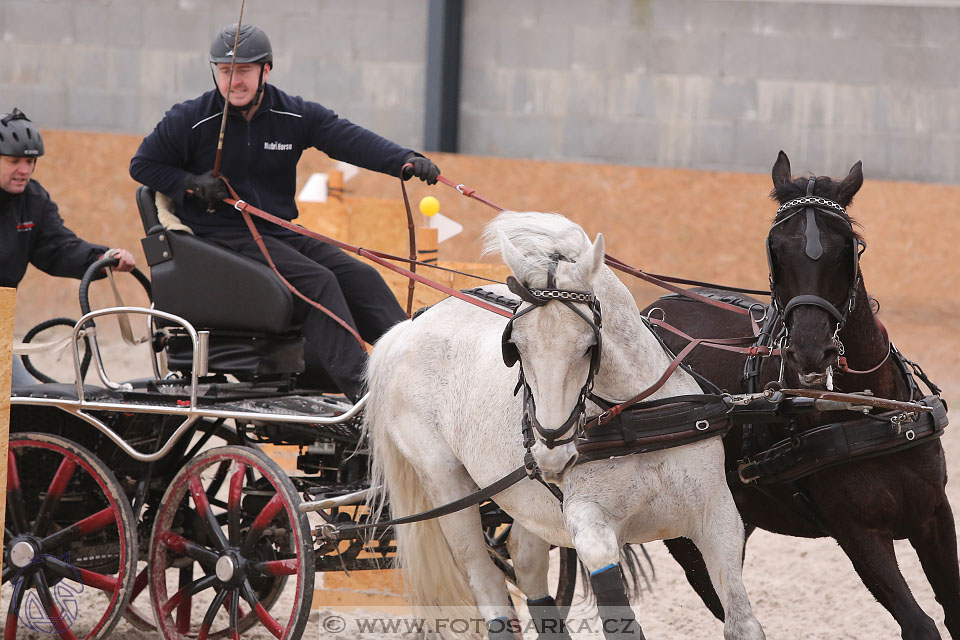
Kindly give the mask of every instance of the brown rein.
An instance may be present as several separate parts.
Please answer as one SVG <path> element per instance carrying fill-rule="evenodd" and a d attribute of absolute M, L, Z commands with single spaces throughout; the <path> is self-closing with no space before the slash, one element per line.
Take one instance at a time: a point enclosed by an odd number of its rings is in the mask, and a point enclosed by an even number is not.
<path fill-rule="evenodd" d="M 352 327 L 325 307 L 303 295 L 279 273 L 250 215 L 252 215 L 296 233 L 313 238 L 359 255 L 409 278 L 411 282 L 416 281 L 436 289 L 442 292 L 504 317 L 512 317 L 512 313 L 502 308 L 485 302 L 431 280 L 415 272 L 393 264 L 389 260 L 407 260 L 376 251 L 349 244 L 310 230 L 266 212 L 239 198 L 232 186 L 227 182 L 228 187 L 233 197 L 223 200 L 240 212 L 254 239 L 268 263 L 284 284 L 296 295 L 327 315 L 350 332 L 363 345 L 364 341 Z M 415 254 L 409 260 L 414 268 L 416 261 Z"/>
<path fill-rule="evenodd" d="M 407 259 L 349 244 L 308 229 L 264 211 L 241 199 L 227 180 L 223 178 L 232 196 L 224 201 L 239 211 L 267 263 L 291 292 L 329 317 L 345 329 L 362 345 L 366 344 L 354 328 L 327 308 L 301 293 L 280 274 L 253 220 L 251 215 L 299 234 L 316 239 L 361 256 L 407 277 L 411 281 L 408 296 L 408 317 L 412 304 L 414 280 L 449 295 L 504 317 L 513 318 L 512 312 L 436 282 L 416 273 L 416 248 L 412 214 L 408 196 L 402 180 L 401 185 L 410 231 L 411 257 Z M 742 338 L 718 339 L 693 338 L 661 320 L 649 319 L 651 323 L 680 335 L 689 341 L 654 384 L 628 400 L 618 404 L 586 423 L 587 429 L 613 419 L 624 410 L 640 402 L 660 389 L 681 364 L 683 360 L 692 350 L 701 345 L 753 355 L 769 355 L 774 352 L 767 347 L 753 346 L 754 337 L 759 331 L 756 320 L 750 310 L 706 297 L 670 284 L 665 279 L 632 267 L 609 255 L 605 255 L 605 261 L 610 266 L 668 290 L 717 307 L 750 317 L 754 336 Z M 454 188 L 464 196 L 473 198 L 499 211 L 503 208 L 477 195 L 475 190 L 457 184 L 439 175 L 437 180 Z M 409 270 L 394 264 L 390 260 L 408 261 L 411 266 Z M 707 284 L 686 281 L 693 284 Z"/>

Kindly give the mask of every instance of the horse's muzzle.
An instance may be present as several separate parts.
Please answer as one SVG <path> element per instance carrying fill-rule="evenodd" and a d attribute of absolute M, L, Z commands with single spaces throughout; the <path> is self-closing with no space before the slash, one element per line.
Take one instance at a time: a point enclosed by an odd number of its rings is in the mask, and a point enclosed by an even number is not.
<path fill-rule="evenodd" d="M 538 440 L 531 449 L 532 453 L 544 480 L 558 486 L 562 484 L 564 474 L 575 465 L 579 454 L 574 443 L 569 443 L 553 448 L 548 448 L 543 442 Z"/>

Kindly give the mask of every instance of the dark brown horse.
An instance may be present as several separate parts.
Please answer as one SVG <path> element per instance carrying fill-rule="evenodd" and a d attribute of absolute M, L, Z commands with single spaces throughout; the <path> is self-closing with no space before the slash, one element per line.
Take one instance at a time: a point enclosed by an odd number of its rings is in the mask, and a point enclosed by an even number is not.
<path fill-rule="evenodd" d="M 901 451 L 820 470 L 794 482 L 761 485 L 741 483 L 735 471 L 743 452 L 744 429 L 736 428 L 724 439 L 730 486 L 748 532 L 758 527 L 780 534 L 810 538 L 829 536 L 835 538 L 872 594 L 898 620 L 904 640 L 932 640 L 941 638 L 934 621 L 919 607 L 898 568 L 892 540 L 908 538 L 918 555 L 926 576 L 945 613 L 945 626 L 955 640 L 960 640 L 960 578 L 954 517 L 945 493 L 946 471 L 943 449 L 937 437 Z M 830 383 L 840 392 L 869 390 L 881 398 L 907 400 L 922 396 L 874 313 L 860 273 L 858 256 L 864 246 L 845 210 L 864 181 L 859 161 L 841 182 L 826 177 L 792 178 L 788 157 L 781 151 L 773 169 L 773 196 L 781 205 L 768 239 L 772 287 L 776 304 L 785 316 L 786 332 L 782 338 L 784 386 L 821 388 Z M 696 337 L 723 338 L 753 335 L 746 316 L 677 296 L 668 296 L 649 306 L 662 308 L 667 322 Z M 687 360 L 694 370 L 724 390 L 734 393 L 747 392 L 744 355 L 699 347 Z M 723 612 L 696 548 L 685 538 L 668 541 L 668 548 L 687 572 L 687 578 L 718 618 Z M 748 448 L 761 448 L 791 436 L 782 425 L 765 425 L 750 432 Z M 850 419 L 850 412 L 821 412 L 802 419 L 798 425 L 801 430 Z M 771 356 L 760 366 L 759 387 L 781 378 L 781 359 Z M 664 339 L 673 350 L 681 349 L 685 341 L 661 330 Z M 823 199 L 810 209 L 788 205 L 811 197 Z"/>

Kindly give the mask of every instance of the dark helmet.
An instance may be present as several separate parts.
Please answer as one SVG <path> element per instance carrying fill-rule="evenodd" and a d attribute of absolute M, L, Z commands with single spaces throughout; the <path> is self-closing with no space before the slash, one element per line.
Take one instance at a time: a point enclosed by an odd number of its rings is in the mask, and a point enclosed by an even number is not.
<path fill-rule="evenodd" d="M 209 59 L 211 63 L 231 63 L 236 53 L 236 64 L 253 63 L 270 63 L 272 68 L 273 60 L 271 44 L 264 31 L 257 27 L 246 24 L 241 25 L 239 35 L 237 39 L 237 26 L 233 24 L 225 27 L 220 30 L 211 44 Z M 234 45 L 236 39 L 238 51 L 234 52 Z"/>
<path fill-rule="evenodd" d="M 31 157 L 35 158 L 44 155 L 44 147 L 41 135 L 33 123 L 18 108 L 14 108 L 10 114 L 0 114 L 0 155 L 20 157 Z"/>

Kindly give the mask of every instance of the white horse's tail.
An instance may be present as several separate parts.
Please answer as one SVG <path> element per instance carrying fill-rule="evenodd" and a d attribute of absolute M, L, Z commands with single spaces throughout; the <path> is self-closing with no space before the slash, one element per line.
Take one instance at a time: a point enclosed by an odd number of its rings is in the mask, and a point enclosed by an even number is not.
<path fill-rule="evenodd" d="M 390 432 L 391 428 L 401 428 L 400 421 L 413 421 L 406 428 L 423 429 L 433 428 L 427 420 L 416 420 L 415 410 L 401 406 L 404 402 L 397 390 L 405 381 L 398 378 L 395 364 L 402 355 L 406 327 L 404 323 L 392 329 L 377 344 L 368 364 L 367 380 L 371 395 L 363 417 L 364 430 L 371 444 L 370 474 L 372 486 L 384 486 L 384 491 L 374 498 L 370 506 L 374 519 L 386 519 L 385 504 L 389 501 L 389 517 L 397 518 L 425 511 L 438 505 L 432 504 L 414 467 L 398 448 Z M 456 561 L 436 519 L 431 519 L 420 522 L 400 525 L 394 528 L 397 547 L 396 565 L 401 569 L 404 586 L 414 610 L 428 620 L 477 619 L 478 613 L 465 574 Z"/>

